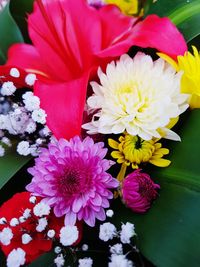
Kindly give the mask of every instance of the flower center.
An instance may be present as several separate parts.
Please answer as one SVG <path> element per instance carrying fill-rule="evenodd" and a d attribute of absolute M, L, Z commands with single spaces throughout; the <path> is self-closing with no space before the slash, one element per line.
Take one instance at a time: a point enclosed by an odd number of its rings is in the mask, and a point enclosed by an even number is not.
<path fill-rule="evenodd" d="M 125 157 L 125 159 L 132 163 L 135 162 L 136 162 L 139 164 L 141 162 L 146 162 L 151 158 L 154 151 L 155 150 L 153 144 L 152 145 L 151 141 L 145 141 L 140 138 L 141 137 L 135 136 L 126 135 L 122 144 L 123 149 L 123 153 Z M 137 160 L 140 159 L 140 162 Z"/>
<path fill-rule="evenodd" d="M 70 194 L 75 193 L 80 190 L 80 177 L 81 175 L 79 171 L 74 169 L 69 169 L 67 170 L 66 170 L 65 174 L 61 177 L 60 182 L 61 191 L 65 194 L 67 193 Z"/>
<path fill-rule="evenodd" d="M 151 180 L 144 177 L 139 177 L 139 191 L 140 195 L 144 197 L 149 201 L 150 201 L 156 198 L 157 193 L 155 189 L 154 188 L 153 184 Z"/>

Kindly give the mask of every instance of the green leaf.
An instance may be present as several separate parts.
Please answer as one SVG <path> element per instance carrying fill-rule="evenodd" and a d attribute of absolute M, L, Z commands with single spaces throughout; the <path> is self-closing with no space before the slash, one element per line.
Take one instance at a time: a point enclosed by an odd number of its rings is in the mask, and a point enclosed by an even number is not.
<path fill-rule="evenodd" d="M 155 3 L 153 5 L 152 3 L 150 7 L 145 10 L 147 10 L 145 15 L 152 14 L 156 14 L 162 17 L 165 16 L 169 17 L 172 21 L 180 30 L 184 35 L 187 41 L 188 42 L 200 34 L 200 27 L 199 29 L 200 21 L 200 1 L 198 0 L 184 0 L 186 1 L 180 0 L 159 0 Z"/>
<path fill-rule="evenodd" d="M 47 253 L 46 253 L 41 256 L 34 261 L 30 264 L 29 263 L 28 267 L 37 267 L 42 266 L 46 267 L 50 266 L 48 267 L 56 266 L 53 263 L 56 256 L 56 254 L 52 251 Z"/>
<path fill-rule="evenodd" d="M 10 14 L 9 5 L 7 5 L 4 9 L 4 10 L 0 12 L 0 39 L 1 37 L 0 46 L 0 64 L 6 63 L 5 62 L 7 57 L 7 53 L 8 49 L 12 44 L 16 43 L 23 42 L 23 38 L 21 33 L 17 25 Z"/>
<path fill-rule="evenodd" d="M 6 152 L 5 156 L 0 158 L 0 189 L 16 174 L 30 159 L 30 157 L 23 157 L 16 153 L 16 147 L 13 145 L 12 147 L 6 150 Z"/>
<path fill-rule="evenodd" d="M 200 146 L 199 138 L 200 136 L 200 110 L 194 110 L 184 115 L 179 124 L 179 133 L 183 142 L 165 142 L 170 149 L 170 159 L 172 163 L 168 168 L 151 168 L 148 173 L 161 185 L 160 196 L 154 203 L 152 207 L 146 215 L 137 215 L 122 206 L 116 205 L 116 211 L 118 223 L 129 221 L 135 223 L 138 236 L 137 242 L 140 250 L 154 265 L 161 267 L 200 267 L 200 261 L 199 253 L 200 235 L 199 229 L 200 221 L 200 214 L 199 210 L 200 204 L 200 166 L 199 162 Z"/>
<path fill-rule="evenodd" d="M 32 12 L 33 8 L 33 4 L 34 0 L 10 0 L 10 10 L 12 15 L 21 31 L 26 42 L 30 42 L 29 36 L 28 33 L 27 20 L 28 14 L 30 14 Z"/>

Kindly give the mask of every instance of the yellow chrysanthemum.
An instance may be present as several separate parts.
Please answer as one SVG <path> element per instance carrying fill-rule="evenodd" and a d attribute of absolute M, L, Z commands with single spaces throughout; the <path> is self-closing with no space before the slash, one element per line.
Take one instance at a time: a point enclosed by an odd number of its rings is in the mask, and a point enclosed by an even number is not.
<path fill-rule="evenodd" d="M 149 141 L 146 141 L 137 136 L 132 136 L 126 133 L 122 136 L 119 137 L 119 142 L 116 141 L 112 139 L 108 139 L 108 143 L 111 148 L 115 149 L 116 150 L 111 153 L 111 156 L 115 159 L 117 159 L 118 164 L 124 164 L 128 166 L 130 166 L 131 165 L 133 169 L 137 169 L 141 163 L 146 163 L 148 162 L 159 167 L 165 167 L 169 166 L 170 162 L 170 160 L 165 159 L 161 158 L 165 155 L 169 154 L 169 150 L 165 148 L 162 148 L 162 144 L 158 143 L 158 139 L 153 139 Z"/>
<path fill-rule="evenodd" d="M 192 95 L 189 99 L 189 103 L 191 108 L 200 108 L 200 55 L 196 47 L 192 46 L 193 50 L 193 54 L 189 52 L 187 52 L 182 56 L 178 56 L 177 58 L 177 62 L 172 59 L 166 55 L 164 54 L 158 53 L 159 56 L 164 59 L 169 63 L 178 71 L 183 71 L 183 73 L 181 81 L 181 89 L 182 93 L 186 93 Z"/>
<path fill-rule="evenodd" d="M 138 0 L 104 0 L 105 3 L 110 4 L 114 4 L 118 6 L 124 14 L 129 15 L 133 15 L 138 13 Z"/>

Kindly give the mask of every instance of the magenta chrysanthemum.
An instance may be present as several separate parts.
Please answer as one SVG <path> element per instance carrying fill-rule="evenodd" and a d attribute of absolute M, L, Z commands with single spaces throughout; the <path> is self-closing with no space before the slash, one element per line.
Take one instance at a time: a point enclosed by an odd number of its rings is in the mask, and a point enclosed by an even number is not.
<path fill-rule="evenodd" d="M 112 199 L 113 193 L 108 189 L 116 188 L 119 182 L 106 172 L 113 163 L 109 160 L 104 159 L 107 152 L 107 148 L 103 148 L 104 143 L 100 142 L 95 144 L 91 137 L 87 137 L 82 141 L 77 135 L 69 141 L 62 139 L 49 144 L 48 149 L 43 148 L 39 156 L 35 161 L 35 166 L 28 170 L 33 176 L 32 182 L 26 187 L 27 190 L 37 195 L 44 197 L 44 199 L 50 206 L 54 207 L 54 212 L 57 217 L 65 216 L 65 224 L 75 224 L 76 220 L 84 220 L 88 225 L 93 226 L 95 225 L 95 219 L 104 220 L 105 218 L 105 213 L 104 208 L 109 208 L 109 203 L 108 199 Z"/>
<path fill-rule="evenodd" d="M 122 184 L 122 194 L 123 200 L 127 206 L 128 207 L 132 209 L 134 211 L 139 213 L 143 213 L 147 211 L 150 207 L 151 203 L 157 196 L 157 192 L 156 190 L 160 188 L 160 186 L 152 181 L 149 175 L 145 173 L 144 173 L 140 171 L 142 170 L 138 169 L 137 170 L 128 175 L 124 180 Z"/>

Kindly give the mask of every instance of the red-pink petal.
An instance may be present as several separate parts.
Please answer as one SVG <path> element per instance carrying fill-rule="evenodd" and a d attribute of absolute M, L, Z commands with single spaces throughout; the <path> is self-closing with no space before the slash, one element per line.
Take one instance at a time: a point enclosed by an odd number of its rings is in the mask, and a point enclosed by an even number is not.
<path fill-rule="evenodd" d="M 154 48 L 174 58 L 175 58 L 179 55 L 183 55 L 187 50 L 187 46 L 185 41 L 182 35 L 178 30 L 174 24 L 167 18 L 161 18 L 156 15 L 149 15 L 147 18 L 137 24 L 134 28 L 132 34 L 132 40 L 134 45 L 139 46 L 145 48 L 147 47 Z"/>
<path fill-rule="evenodd" d="M 53 133 L 58 139 L 62 137 L 68 139 L 76 135 L 79 135 L 81 130 L 82 119 L 85 102 L 88 77 L 88 72 L 84 76 L 79 79 L 64 83 L 51 83 L 47 84 L 40 81 L 37 81 L 34 88 L 34 93 L 40 98 L 41 102 L 41 107 L 46 111 L 47 115 L 47 124 Z"/>
<path fill-rule="evenodd" d="M 6 64 L 8 66 L 15 66 L 19 68 L 23 69 L 30 72 L 32 72 L 28 70 L 35 70 L 39 71 L 43 73 L 46 73 L 47 71 L 44 65 L 42 64 L 40 56 L 37 50 L 34 46 L 25 44 L 13 44 L 8 51 L 8 60 Z"/>

